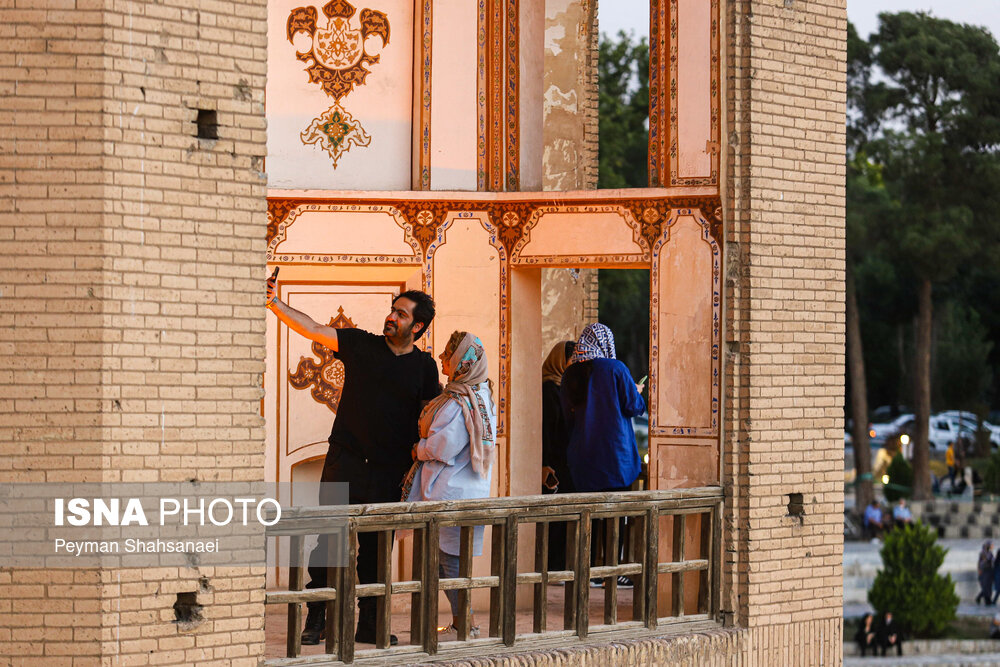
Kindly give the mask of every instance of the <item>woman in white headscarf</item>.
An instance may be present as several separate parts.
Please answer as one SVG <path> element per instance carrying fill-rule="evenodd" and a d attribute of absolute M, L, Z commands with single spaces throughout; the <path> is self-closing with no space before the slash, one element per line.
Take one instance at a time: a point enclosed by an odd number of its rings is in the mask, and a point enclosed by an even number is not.
<path fill-rule="evenodd" d="M 419 422 L 420 441 L 415 448 L 416 462 L 404 484 L 404 499 L 409 501 L 470 499 L 488 497 L 490 493 L 490 478 L 495 452 L 495 409 L 488 374 L 488 365 L 482 341 L 471 333 L 455 331 L 440 356 L 443 372 L 450 379 L 443 392 L 423 409 Z M 440 576 L 444 578 L 459 577 L 460 526 L 440 528 Z M 458 623 L 458 591 L 445 591 L 452 609 L 453 623 L 444 633 L 452 632 Z M 473 555 L 482 555 L 483 526 L 475 526 L 474 531 Z M 478 628 L 470 624 L 470 637 L 478 636 Z"/>

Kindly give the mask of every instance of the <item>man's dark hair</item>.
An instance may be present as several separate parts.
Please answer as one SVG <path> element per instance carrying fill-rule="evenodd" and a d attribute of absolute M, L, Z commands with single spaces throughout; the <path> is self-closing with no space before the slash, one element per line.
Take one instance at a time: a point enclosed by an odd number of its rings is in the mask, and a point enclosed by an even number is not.
<path fill-rule="evenodd" d="M 428 328 L 435 315 L 435 305 L 433 299 L 427 294 L 418 290 L 409 290 L 400 294 L 393 299 L 392 304 L 394 305 L 399 298 L 406 298 L 414 302 L 413 315 L 414 324 L 419 322 L 424 324 L 421 330 L 414 335 L 415 340 L 424 334 Z"/>

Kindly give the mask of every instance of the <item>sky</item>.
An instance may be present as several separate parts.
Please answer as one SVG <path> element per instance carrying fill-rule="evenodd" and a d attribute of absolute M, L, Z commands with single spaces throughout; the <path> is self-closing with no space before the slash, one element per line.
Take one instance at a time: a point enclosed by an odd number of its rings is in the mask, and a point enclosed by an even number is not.
<path fill-rule="evenodd" d="M 881 12 L 916 11 L 927 11 L 938 17 L 958 22 L 985 26 L 1000 41 L 1000 0 L 848 0 L 848 18 L 855 26 L 862 37 L 866 37 L 877 29 L 877 15 Z M 637 37 L 648 36 L 648 0 L 604 0 L 598 3 L 599 22 L 601 32 L 613 35 L 620 29 L 634 32 Z"/>

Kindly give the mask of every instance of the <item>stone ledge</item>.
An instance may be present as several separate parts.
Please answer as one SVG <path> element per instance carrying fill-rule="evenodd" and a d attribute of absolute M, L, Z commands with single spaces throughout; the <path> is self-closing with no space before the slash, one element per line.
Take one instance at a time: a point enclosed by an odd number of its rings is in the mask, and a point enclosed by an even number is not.
<path fill-rule="evenodd" d="M 987 639 L 977 640 L 946 640 L 919 640 L 905 641 L 903 645 L 904 656 L 917 655 L 952 655 L 993 654 L 1000 656 L 1000 640 Z M 855 642 L 844 642 L 844 657 L 860 657 L 860 650 Z"/>
<path fill-rule="evenodd" d="M 713 628 L 680 634 L 598 642 L 590 641 L 573 646 L 562 645 L 511 653 L 454 659 L 428 661 L 422 664 L 449 665 L 460 667 L 560 667 L 596 665 L 676 664 L 682 661 L 703 656 L 712 660 L 711 664 L 729 664 L 731 659 L 739 655 L 745 641 L 746 629 L 738 628 L 722 628 L 717 626 Z"/>

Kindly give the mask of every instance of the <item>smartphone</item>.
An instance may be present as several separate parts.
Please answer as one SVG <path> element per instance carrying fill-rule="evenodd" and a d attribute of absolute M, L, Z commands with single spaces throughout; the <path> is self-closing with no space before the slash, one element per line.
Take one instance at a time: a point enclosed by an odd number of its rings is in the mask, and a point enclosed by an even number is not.
<path fill-rule="evenodd" d="M 280 266 L 276 266 L 273 273 L 272 272 L 271 278 L 276 280 L 279 272 Z"/>
<path fill-rule="evenodd" d="M 636 383 L 643 386 L 646 382 L 648 378 L 648 375 L 645 375 L 645 376 Z"/>

